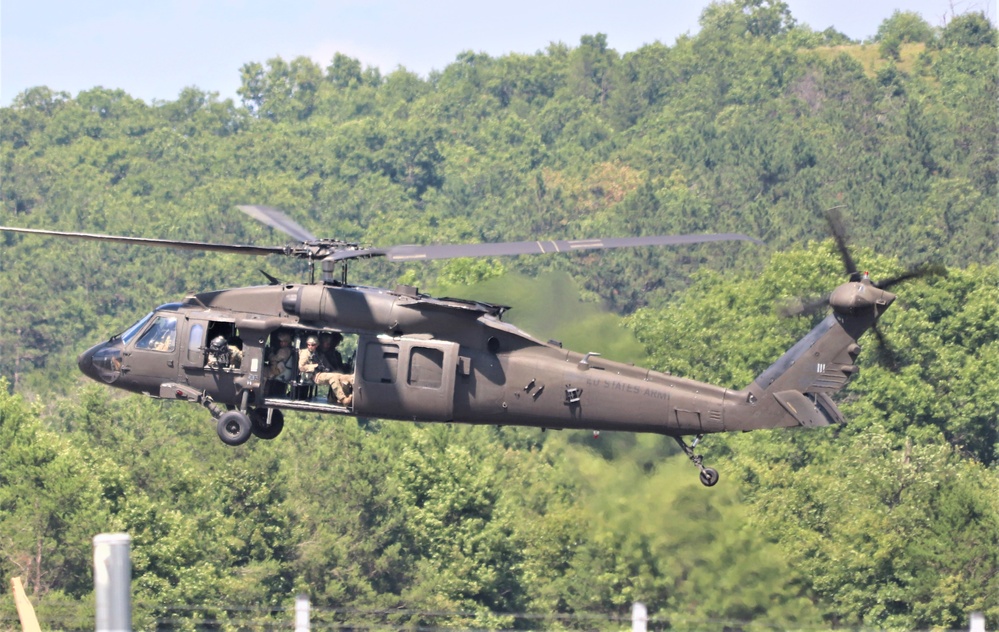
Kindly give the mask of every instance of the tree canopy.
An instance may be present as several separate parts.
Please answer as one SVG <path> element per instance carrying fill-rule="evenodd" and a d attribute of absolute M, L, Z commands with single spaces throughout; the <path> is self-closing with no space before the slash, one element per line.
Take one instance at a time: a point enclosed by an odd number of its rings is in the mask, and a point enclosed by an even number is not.
<path fill-rule="evenodd" d="M 857 259 L 879 279 L 926 261 L 945 265 L 948 274 L 909 282 L 880 324 L 893 358 L 868 334 L 859 374 L 837 401 L 850 423 L 832 428 L 713 436 L 703 445 L 724 481 L 707 491 L 667 438 L 610 433 L 601 437 L 510 428 L 433 426 L 292 414 L 280 439 L 231 449 L 215 441 L 203 410 L 115 393 L 78 375 L 75 355 L 185 292 L 263 283 L 259 268 L 290 282 L 306 272 L 295 262 L 0 235 L 0 562 L 4 577 L 21 575 L 46 627 L 82 630 L 94 621 L 89 538 L 105 530 L 131 533 L 136 629 L 250 629 L 287 621 L 295 593 L 309 593 L 317 622 L 347 626 L 618 629 L 634 601 L 645 602 L 658 629 L 858 628 L 963 628 L 972 610 L 999 624 L 999 274 L 996 29 L 980 12 L 956 16 L 938 30 L 904 10 L 890 15 L 868 45 L 800 24 L 783 1 L 737 0 L 709 5 L 697 34 L 619 54 L 599 32 L 531 54 L 460 52 L 452 64 L 423 78 L 401 67 L 387 73 L 338 52 L 325 67 L 307 58 L 248 61 L 240 70 L 239 103 L 190 86 L 173 101 L 147 104 L 119 90 L 95 88 L 72 95 L 39 85 L 0 110 L 0 223 L 13 226 L 228 243 L 281 245 L 285 238 L 235 212 L 236 204 L 281 206 L 314 234 L 375 244 L 508 241 L 738 231 L 764 239 L 766 248 L 732 244 L 403 266 L 373 260 L 353 269 L 356 282 L 409 285 L 515 305 L 508 318 L 540 334 L 603 347 L 606 356 L 741 389 L 815 324 L 810 318 L 779 319 L 782 302 L 828 291 L 844 278 L 821 213 L 843 205 Z M 0 621 L 13 622 L 13 604 L 0 600 Z"/>

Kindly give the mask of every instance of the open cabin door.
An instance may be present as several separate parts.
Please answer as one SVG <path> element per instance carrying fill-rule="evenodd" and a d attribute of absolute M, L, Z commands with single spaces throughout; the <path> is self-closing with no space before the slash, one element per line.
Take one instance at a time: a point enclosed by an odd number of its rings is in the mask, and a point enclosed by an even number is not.
<path fill-rule="evenodd" d="M 453 419 L 454 397 L 458 350 L 458 344 L 453 342 L 396 338 L 384 336 L 360 336 L 355 360 L 354 411 L 358 415 L 412 420 L 449 421 Z"/>
<path fill-rule="evenodd" d="M 182 331 L 179 342 L 182 373 L 182 381 L 193 388 L 206 391 L 214 398 L 224 401 L 235 401 L 237 389 L 235 383 L 236 378 L 243 375 L 246 371 L 241 362 L 231 361 L 224 364 L 213 362 L 209 350 L 209 343 L 215 337 L 221 335 L 231 342 L 237 342 L 236 327 L 233 319 L 209 319 L 189 316 L 185 319 L 187 331 Z M 238 346 L 243 347 L 240 340 Z"/>

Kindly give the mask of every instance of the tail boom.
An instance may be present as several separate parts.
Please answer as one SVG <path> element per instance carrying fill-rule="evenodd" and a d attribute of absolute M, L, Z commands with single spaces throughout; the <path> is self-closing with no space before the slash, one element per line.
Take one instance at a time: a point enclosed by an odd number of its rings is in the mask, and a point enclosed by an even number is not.
<path fill-rule="evenodd" d="M 846 421 L 830 396 L 840 390 L 858 370 L 855 361 L 860 349 L 857 341 L 876 321 L 896 296 L 863 281 L 843 284 L 834 291 L 829 301 L 834 311 L 735 397 L 727 399 L 725 412 L 726 430 L 751 430 L 768 428 L 802 426 L 823 426 Z"/>

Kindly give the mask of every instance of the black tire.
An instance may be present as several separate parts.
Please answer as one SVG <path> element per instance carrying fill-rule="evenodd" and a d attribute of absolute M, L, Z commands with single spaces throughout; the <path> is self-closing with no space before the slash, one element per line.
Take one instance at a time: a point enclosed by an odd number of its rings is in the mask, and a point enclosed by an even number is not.
<path fill-rule="evenodd" d="M 252 430 L 252 425 L 247 415 L 237 410 L 233 410 L 222 414 L 219 418 L 217 424 L 217 432 L 221 440 L 226 444 L 232 446 L 242 445 L 250 438 Z"/>
<path fill-rule="evenodd" d="M 701 470 L 700 475 L 700 480 L 704 486 L 711 487 L 717 483 L 719 479 L 719 474 L 715 469 L 707 467 Z"/>
<path fill-rule="evenodd" d="M 252 426 L 252 434 L 257 437 L 264 440 L 271 440 L 277 437 L 283 429 L 284 423 L 283 412 L 278 409 L 273 410 L 271 417 L 271 422 L 269 426 L 267 424 L 267 409 L 262 409 L 258 408 L 251 411 L 250 418 Z"/>

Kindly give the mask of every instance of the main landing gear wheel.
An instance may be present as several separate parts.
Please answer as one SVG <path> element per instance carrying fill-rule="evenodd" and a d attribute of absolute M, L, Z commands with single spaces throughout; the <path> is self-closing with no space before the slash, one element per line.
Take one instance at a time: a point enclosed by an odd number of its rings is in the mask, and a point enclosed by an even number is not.
<path fill-rule="evenodd" d="M 712 487 L 719 481 L 719 474 L 715 469 L 704 466 L 702 462 L 703 456 L 695 454 L 694 450 L 703 437 L 703 434 L 696 436 L 693 442 L 688 446 L 681 436 L 674 437 L 675 440 L 694 465 L 700 470 L 699 476 L 701 483 L 707 487 Z"/>
<path fill-rule="evenodd" d="M 271 413 L 270 425 L 268 422 L 268 410 L 264 408 L 255 408 L 250 413 L 250 419 L 252 426 L 251 430 L 253 435 L 261 439 L 268 440 L 274 439 L 281 433 L 284 423 L 283 414 L 281 410 L 275 408 Z"/>
<path fill-rule="evenodd" d="M 250 420 L 247 415 L 237 410 L 232 410 L 222 414 L 218 419 L 217 426 L 217 432 L 221 440 L 226 444 L 232 446 L 242 445 L 250 438 L 252 430 L 252 425 Z"/>
<path fill-rule="evenodd" d="M 708 487 L 714 486 L 719 481 L 719 474 L 714 468 L 706 467 L 701 470 L 699 477 L 702 484 Z"/>

